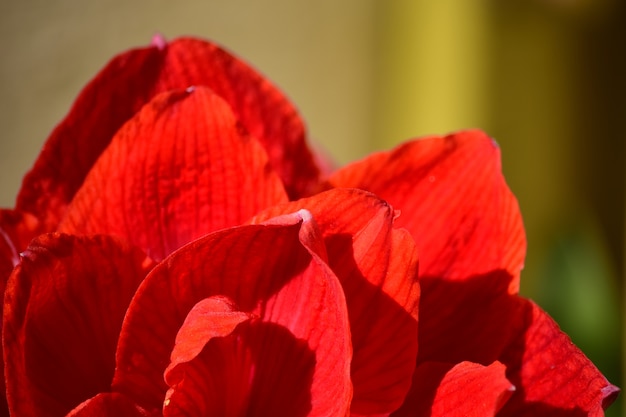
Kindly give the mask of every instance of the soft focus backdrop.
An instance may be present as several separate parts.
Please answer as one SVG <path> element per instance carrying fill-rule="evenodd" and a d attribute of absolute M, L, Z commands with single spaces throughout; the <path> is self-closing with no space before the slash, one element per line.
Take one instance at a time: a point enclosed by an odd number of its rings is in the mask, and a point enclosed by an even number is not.
<path fill-rule="evenodd" d="M 286 0 L 186 0 L 175 2 L 161 0 L 43 1 L 0 2 L 0 207 L 12 207 L 22 176 L 29 168 L 52 127 L 64 116 L 81 87 L 115 54 L 129 48 L 146 45 L 156 31 L 169 38 L 187 34 L 215 40 L 248 61 L 279 85 L 300 109 L 314 141 L 340 164 L 415 136 L 479 126 L 497 139 L 502 149 L 505 176 L 520 202 L 530 242 L 521 291 L 547 309 L 613 382 L 621 386 L 621 344 L 623 305 L 626 127 L 626 3 L 622 0 L 401 0 L 391 2 L 367 0 L 301 2 Z M 616 404 L 609 415 L 620 415 Z"/>

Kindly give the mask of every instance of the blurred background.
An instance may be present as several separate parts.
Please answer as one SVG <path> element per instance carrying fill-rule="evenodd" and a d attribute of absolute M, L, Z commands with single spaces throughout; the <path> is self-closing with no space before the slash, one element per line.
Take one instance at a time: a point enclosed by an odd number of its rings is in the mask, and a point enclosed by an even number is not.
<path fill-rule="evenodd" d="M 528 234 L 529 250 L 521 291 L 544 307 L 613 383 L 622 386 L 622 337 L 625 215 L 626 107 L 626 2 L 620 0 L 356 0 L 304 2 L 289 0 L 183 0 L 179 1 L 149 0 L 27 0 L 19 2 L 0 1 L 0 207 L 12 207 L 22 176 L 29 169 L 48 134 L 67 111 L 83 85 L 117 52 L 147 44 L 156 31 L 170 38 L 185 34 L 213 39 L 244 58 L 279 85 L 300 109 L 314 141 L 340 164 L 357 159 L 374 150 L 388 148 L 408 138 L 472 127 L 483 128 L 500 143 L 506 179 L 519 200 Z M 621 405 L 616 403 L 607 415 L 620 416 Z"/>

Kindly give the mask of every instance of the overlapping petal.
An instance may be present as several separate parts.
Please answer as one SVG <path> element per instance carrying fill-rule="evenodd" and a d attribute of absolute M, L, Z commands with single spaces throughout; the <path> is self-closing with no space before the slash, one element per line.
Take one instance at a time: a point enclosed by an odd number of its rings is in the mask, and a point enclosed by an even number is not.
<path fill-rule="evenodd" d="M 113 376 L 116 345 L 126 308 L 139 284 L 153 264 L 141 251 L 118 240 L 105 236 L 80 237 L 52 234 L 39 237 L 31 244 L 9 280 L 5 296 L 3 343 L 9 406 L 12 414 L 24 416 L 63 416 L 78 404 L 102 391 L 108 391 Z"/>
<path fill-rule="evenodd" d="M 237 391 L 247 402 L 234 404 L 251 410 L 294 410 L 295 415 L 346 415 L 352 392 L 349 373 L 351 355 L 350 332 L 344 297 L 339 282 L 324 260 L 326 254 L 318 252 L 325 247 L 308 212 L 303 211 L 273 219 L 266 224 L 245 226 L 218 231 L 181 248 L 154 269 L 138 290 L 130 306 L 123 326 L 117 353 L 117 366 L 113 388 L 137 400 L 139 405 L 148 410 L 158 410 L 162 405 L 168 388 L 163 380 L 163 373 L 170 363 L 170 357 L 179 330 L 194 307 L 207 298 L 217 296 L 227 297 L 241 311 L 258 316 L 258 321 L 243 329 L 235 330 L 236 335 L 208 340 L 204 351 L 192 359 L 194 367 L 186 368 L 186 392 L 194 398 L 200 394 L 215 399 L 216 394 L 207 389 L 217 382 L 210 376 L 231 375 L 224 382 L 243 391 Z M 168 398 L 180 408 L 196 407 L 173 395 Z M 167 373 L 168 382 L 175 384 L 176 377 Z"/>
<path fill-rule="evenodd" d="M 148 48 L 132 50 L 115 57 L 83 90 L 66 117 L 51 134 L 33 168 L 25 178 L 17 200 L 17 209 L 32 213 L 44 224 L 44 230 L 53 231 L 64 214 L 65 210 L 98 157 L 108 145 L 117 130 L 157 94 L 176 89 L 184 89 L 190 86 L 207 86 L 227 102 L 246 130 L 261 141 L 267 150 L 272 165 L 279 173 L 290 195 L 295 196 L 306 192 L 318 180 L 319 172 L 306 145 L 304 127 L 293 105 L 266 79 L 244 62 L 212 43 L 190 38 L 181 38 L 170 43 L 160 40 Z"/>
<path fill-rule="evenodd" d="M 354 351 L 354 356 L 351 370 L 354 389 L 351 412 L 360 415 L 389 413 L 400 406 L 410 385 L 417 351 L 417 323 L 419 296 L 419 286 L 417 282 L 417 255 L 414 242 L 406 231 L 393 228 L 397 213 L 387 203 L 370 193 L 354 189 L 335 189 L 307 198 L 274 207 L 258 215 L 253 221 L 259 222 L 280 214 L 302 209 L 310 210 L 318 224 L 328 250 L 329 264 L 340 280 L 347 300 Z"/>
<path fill-rule="evenodd" d="M 240 224 L 265 207 L 288 200 L 281 181 L 269 165 L 266 153 L 257 141 L 244 130 L 226 102 L 205 87 L 166 93 L 158 96 L 146 106 L 118 132 L 110 145 L 95 164 L 68 210 L 59 230 L 66 233 L 81 234 L 100 233 L 122 236 L 146 251 L 153 259 L 160 260 L 181 246 L 212 231 Z"/>
<path fill-rule="evenodd" d="M 463 131 L 443 137 L 430 137 L 409 142 L 391 151 L 374 154 L 359 162 L 351 164 L 335 173 L 329 180 L 330 186 L 360 188 L 374 193 L 402 212 L 397 222 L 397 227 L 406 227 L 415 238 L 420 252 L 420 275 L 435 276 L 445 280 L 465 280 L 470 275 L 477 275 L 496 270 L 506 270 L 514 278 L 510 283 L 510 292 L 517 292 L 519 285 L 519 274 L 524 262 L 526 244 L 523 226 L 517 202 L 507 186 L 501 172 L 500 152 L 495 142 L 480 131 Z"/>

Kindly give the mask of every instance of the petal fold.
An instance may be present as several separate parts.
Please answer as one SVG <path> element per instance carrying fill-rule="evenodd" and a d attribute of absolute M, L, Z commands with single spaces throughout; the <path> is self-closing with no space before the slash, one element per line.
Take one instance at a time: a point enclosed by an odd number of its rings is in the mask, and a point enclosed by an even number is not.
<path fill-rule="evenodd" d="M 153 264 L 142 252 L 116 239 L 104 236 L 80 237 L 56 234 L 41 236 L 32 242 L 9 280 L 5 295 L 3 338 L 5 373 L 7 381 L 9 408 L 14 415 L 63 416 L 78 404 L 100 392 L 109 390 L 113 375 L 116 346 L 124 314 L 134 292 Z"/>
<path fill-rule="evenodd" d="M 401 405 L 410 386 L 417 353 L 417 317 L 419 298 L 419 286 L 417 282 L 417 254 L 413 240 L 406 231 L 394 228 L 396 213 L 387 203 L 370 193 L 354 189 L 335 189 L 317 195 L 271 208 L 255 217 L 252 222 L 259 222 L 277 215 L 303 209 L 310 212 L 318 225 L 327 249 L 329 264 L 341 282 L 346 297 L 349 314 L 354 352 L 351 373 L 354 386 L 354 395 L 351 408 L 353 414 L 379 414 L 390 413 Z"/>
<path fill-rule="evenodd" d="M 244 131 L 226 102 L 205 87 L 171 92 L 158 96 L 118 132 L 111 144 L 96 163 L 75 198 L 59 228 L 63 232 L 77 234 L 101 233 L 121 236 L 143 249 L 154 259 L 160 260 L 181 246 L 212 231 L 240 224 L 262 209 L 287 199 L 282 183 L 268 164 L 266 153 L 256 140 Z"/>
<path fill-rule="evenodd" d="M 505 378 L 505 366 L 499 362 L 494 362 L 488 366 L 467 362 L 462 362 L 455 365 L 438 362 L 426 362 L 418 367 L 414 376 L 414 382 L 408 399 L 401 409 L 391 415 L 392 417 L 415 416 L 444 417 L 482 417 L 495 416 L 508 399 L 514 393 L 515 387 Z"/>
<path fill-rule="evenodd" d="M 241 396 L 246 402 L 235 402 L 238 407 L 246 404 L 251 413 L 264 408 L 278 412 L 277 405 L 294 411 L 294 415 L 346 415 L 352 391 L 349 375 L 351 352 L 349 323 L 343 293 L 339 282 L 323 260 L 325 255 L 313 251 L 321 245 L 314 221 L 307 212 L 297 212 L 264 224 L 235 227 L 210 234 L 181 248 L 156 267 L 142 284 L 132 302 L 124 323 L 117 354 L 117 367 L 113 388 L 137 400 L 141 406 L 149 410 L 160 409 L 168 387 L 161 379 L 175 345 L 176 335 L 184 334 L 185 320 L 201 300 L 216 296 L 227 297 L 243 312 L 256 316 L 261 325 L 251 325 L 239 333 L 209 340 L 203 351 L 188 362 L 194 366 L 184 366 L 190 381 L 186 385 L 192 398 L 216 395 L 210 388 L 217 382 L 208 377 L 198 378 L 198 372 L 211 369 L 211 375 L 224 375 Z M 181 400 L 170 393 L 170 404 L 181 407 Z M 242 387 L 242 380 L 249 384 L 247 393 Z M 196 405 L 184 402 L 184 410 Z M 231 397 L 219 397 L 222 402 Z"/>

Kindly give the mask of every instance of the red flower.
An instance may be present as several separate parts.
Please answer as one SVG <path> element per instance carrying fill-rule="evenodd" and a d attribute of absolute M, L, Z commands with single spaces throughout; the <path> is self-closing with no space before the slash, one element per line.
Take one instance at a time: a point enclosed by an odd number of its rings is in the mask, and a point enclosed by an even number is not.
<path fill-rule="evenodd" d="M 15 209 L 0 211 L 0 272 L 6 285 L 3 324 L 4 367 L 8 409 L 15 416 L 87 416 L 270 415 L 301 416 L 600 415 L 618 393 L 538 306 L 516 295 L 525 252 L 525 237 L 517 204 L 501 176 L 498 147 L 481 132 L 471 131 L 413 141 L 392 151 L 373 155 L 323 178 L 307 146 L 303 125 L 292 105 L 263 76 L 215 45 L 194 39 L 181 39 L 168 44 L 158 38 L 153 46 L 118 55 L 82 92 L 69 114 L 53 132 L 31 172 L 25 178 Z"/>

